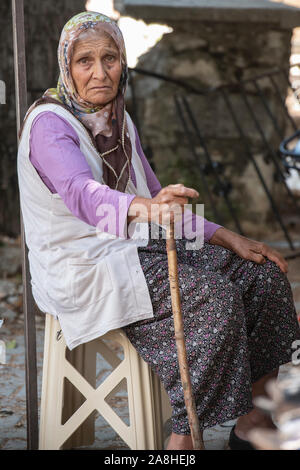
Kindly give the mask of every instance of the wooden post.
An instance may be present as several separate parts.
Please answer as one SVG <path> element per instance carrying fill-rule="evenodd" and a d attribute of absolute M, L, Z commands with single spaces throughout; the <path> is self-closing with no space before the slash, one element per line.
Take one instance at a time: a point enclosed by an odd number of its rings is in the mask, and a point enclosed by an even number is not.
<path fill-rule="evenodd" d="M 38 449 L 38 403 L 37 380 L 36 349 L 35 305 L 30 284 L 30 275 L 28 259 L 28 250 L 25 241 L 22 213 L 20 208 L 21 244 L 22 254 L 23 303 L 24 321 L 25 351 L 26 387 L 27 438 L 27 450 L 33 450 Z M 27 88 L 26 71 L 25 48 L 24 17 L 24 7 L 23 0 L 12 0 L 12 11 L 13 33 L 15 81 L 16 113 L 17 123 L 17 136 L 27 110 Z"/>
<path fill-rule="evenodd" d="M 169 232 L 166 237 L 166 241 L 168 260 L 169 278 L 171 294 L 172 307 L 174 324 L 175 336 L 180 373 L 182 385 L 184 393 L 184 399 L 188 417 L 193 445 L 194 450 L 205 450 L 202 435 L 199 428 L 199 424 L 194 397 L 193 396 L 185 343 L 183 322 L 181 308 L 180 295 L 178 279 L 177 256 L 176 249 L 176 245 L 174 237 L 174 222 L 171 222 Z"/>

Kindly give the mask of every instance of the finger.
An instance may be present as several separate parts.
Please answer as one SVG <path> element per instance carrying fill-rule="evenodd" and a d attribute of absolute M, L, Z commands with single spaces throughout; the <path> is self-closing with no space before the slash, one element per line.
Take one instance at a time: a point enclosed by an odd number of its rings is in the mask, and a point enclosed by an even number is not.
<path fill-rule="evenodd" d="M 263 255 L 256 253 L 252 252 L 251 259 L 253 261 L 257 263 L 258 264 L 264 264 L 266 261 L 265 257 Z"/>
<path fill-rule="evenodd" d="M 180 206 L 181 206 L 182 210 L 183 210 L 184 207 L 183 206 L 187 204 L 188 204 L 188 198 L 186 197 L 176 197 L 168 204 L 171 206 L 175 206 L 173 207 Z"/>
<path fill-rule="evenodd" d="M 274 262 L 280 268 L 282 272 L 287 273 L 288 271 L 288 265 L 286 261 L 282 261 L 275 257 L 271 257 L 270 255 L 269 259 Z"/>
<path fill-rule="evenodd" d="M 180 184 L 176 184 L 174 185 L 169 185 L 170 188 L 171 186 L 172 193 L 179 196 L 184 196 L 188 197 L 195 198 L 199 197 L 199 193 L 195 189 L 186 187 L 184 185 Z"/>
<path fill-rule="evenodd" d="M 280 268 L 282 272 L 287 273 L 288 271 L 288 264 L 287 262 L 280 253 L 275 250 L 271 249 L 271 248 L 267 246 L 263 248 L 263 252 L 268 259 L 276 263 L 279 268 Z"/>
<path fill-rule="evenodd" d="M 171 195 L 166 195 L 161 198 L 161 205 L 163 205 L 167 208 L 168 207 L 175 207 L 177 206 L 181 208 L 181 211 L 183 211 L 184 207 L 184 205 L 188 204 L 188 198 L 179 197 L 173 196 L 175 195 L 169 196 Z"/>
<path fill-rule="evenodd" d="M 274 262 L 279 267 L 282 272 L 287 273 L 288 271 L 288 264 L 281 254 L 267 245 L 259 243 L 252 248 L 256 253 L 260 253 L 261 254 L 270 260 Z"/>
<path fill-rule="evenodd" d="M 275 255 L 270 254 L 268 257 L 271 261 L 275 262 L 283 272 L 287 273 L 288 271 L 288 264 L 282 257 L 278 257 Z"/>

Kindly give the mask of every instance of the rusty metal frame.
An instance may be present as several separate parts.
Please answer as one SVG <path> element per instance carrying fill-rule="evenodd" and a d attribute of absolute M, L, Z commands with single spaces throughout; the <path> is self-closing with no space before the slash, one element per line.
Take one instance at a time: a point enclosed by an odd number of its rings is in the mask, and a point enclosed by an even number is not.
<path fill-rule="evenodd" d="M 26 245 L 22 213 L 20 208 L 21 241 L 22 255 L 23 302 L 24 322 L 25 352 L 26 398 L 27 434 L 27 450 L 38 450 L 38 403 L 37 380 L 36 341 L 35 310 L 35 306 L 30 283 L 30 275 L 28 257 L 28 249 Z M 24 15 L 24 4 L 23 0 L 11 0 L 12 10 L 13 35 L 14 57 L 15 87 L 16 108 L 17 134 L 18 137 L 20 127 L 27 110 L 27 90 L 26 67 L 25 44 Z"/>

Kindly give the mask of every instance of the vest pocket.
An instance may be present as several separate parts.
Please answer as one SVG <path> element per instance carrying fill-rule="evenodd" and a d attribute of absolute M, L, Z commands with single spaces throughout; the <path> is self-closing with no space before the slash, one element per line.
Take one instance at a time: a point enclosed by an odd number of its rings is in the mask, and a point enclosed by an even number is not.
<path fill-rule="evenodd" d="M 79 259 L 69 260 L 70 278 L 70 291 L 72 302 L 75 306 L 84 307 L 96 303 L 105 297 L 114 290 L 114 288 L 106 260 L 102 258 L 101 260 L 93 260 Z"/>

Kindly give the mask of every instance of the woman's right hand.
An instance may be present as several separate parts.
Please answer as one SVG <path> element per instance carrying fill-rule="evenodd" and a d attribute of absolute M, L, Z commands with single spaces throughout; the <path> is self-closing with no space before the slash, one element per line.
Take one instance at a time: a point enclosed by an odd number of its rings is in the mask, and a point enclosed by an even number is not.
<path fill-rule="evenodd" d="M 134 198 L 128 210 L 128 223 L 135 219 L 138 221 L 148 222 L 152 221 L 157 223 L 164 224 L 175 221 L 184 211 L 184 205 L 188 203 L 188 198 L 194 198 L 199 197 L 199 193 L 195 189 L 186 187 L 180 183 L 178 184 L 171 184 L 161 189 L 159 193 L 154 198 L 150 199 L 138 197 Z"/>
<path fill-rule="evenodd" d="M 195 189 L 186 187 L 180 183 L 178 184 L 171 184 L 166 187 L 162 188 L 160 192 L 152 199 L 151 208 L 151 220 L 158 222 L 162 224 L 176 221 L 183 214 L 184 210 L 184 205 L 188 204 L 188 198 L 194 198 L 199 197 L 199 193 Z"/>

